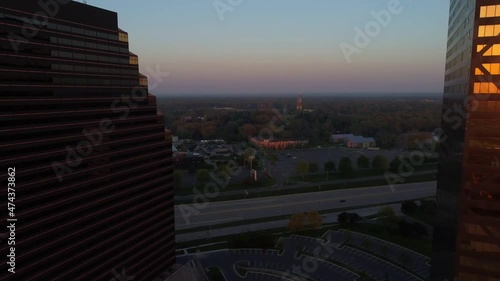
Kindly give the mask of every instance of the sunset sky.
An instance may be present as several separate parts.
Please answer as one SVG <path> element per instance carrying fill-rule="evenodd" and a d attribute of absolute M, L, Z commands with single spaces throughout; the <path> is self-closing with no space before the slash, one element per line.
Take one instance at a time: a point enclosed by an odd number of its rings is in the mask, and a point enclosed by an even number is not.
<path fill-rule="evenodd" d="M 155 69 L 158 64 L 161 71 L 171 73 L 162 83 L 150 91 L 158 95 L 175 94 L 275 93 L 384 93 L 440 93 L 443 89 L 449 2 L 445 0 L 351 0 L 347 1 L 327 0 L 241 0 L 241 4 L 231 7 L 231 11 L 217 13 L 214 3 L 237 3 L 239 0 L 140 0 L 89 0 L 87 4 L 118 12 L 120 27 L 129 33 L 131 51 L 139 55 L 142 73 L 149 76 L 146 66 Z M 360 53 L 351 55 L 351 64 L 347 61 L 340 47 L 343 42 L 354 46 L 355 28 L 364 29 L 374 18 L 371 12 L 386 10 L 391 2 L 400 2 L 398 9 L 400 13 L 392 14 L 388 25 L 381 26 L 379 34 L 375 28 L 370 43 L 357 49 Z"/>

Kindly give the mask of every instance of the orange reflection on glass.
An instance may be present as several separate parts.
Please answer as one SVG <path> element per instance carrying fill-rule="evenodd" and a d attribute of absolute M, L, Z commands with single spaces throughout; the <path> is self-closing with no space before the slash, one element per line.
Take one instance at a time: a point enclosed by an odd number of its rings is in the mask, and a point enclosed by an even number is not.
<path fill-rule="evenodd" d="M 474 94 L 499 94 L 500 92 L 500 91 L 497 86 L 493 83 L 487 82 L 475 82 L 474 85 Z"/>
<path fill-rule="evenodd" d="M 487 18 L 496 17 L 500 17 L 500 5 L 490 5 L 486 6 L 481 6 L 480 11 L 480 18 Z"/>

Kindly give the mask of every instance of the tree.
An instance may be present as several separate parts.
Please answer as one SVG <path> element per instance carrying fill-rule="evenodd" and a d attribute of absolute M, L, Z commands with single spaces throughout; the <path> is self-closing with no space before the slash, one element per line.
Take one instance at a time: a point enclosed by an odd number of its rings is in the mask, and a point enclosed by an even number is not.
<path fill-rule="evenodd" d="M 361 155 L 357 160 L 357 164 L 358 168 L 362 169 L 365 168 L 370 168 L 370 159 L 364 155 Z"/>
<path fill-rule="evenodd" d="M 423 224 L 419 223 L 414 223 L 413 227 L 414 229 L 414 231 L 417 236 L 424 237 L 428 235 L 428 233 L 427 229 Z"/>
<path fill-rule="evenodd" d="M 269 160 L 272 166 L 274 166 L 278 160 L 278 155 L 277 157 L 276 153 L 272 152 L 274 153 L 270 153 L 269 156 Z"/>
<path fill-rule="evenodd" d="M 336 169 L 336 165 L 334 161 L 328 161 L 324 163 L 324 171 L 329 172 L 334 172 Z"/>
<path fill-rule="evenodd" d="M 304 214 L 295 214 L 291 216 L 288 226 L 288 229 L 291 231 L 299 231 L 303 230 L 305 226 L 305 222 L 306 218 Z"/>
<path fill-rule="evenodd" d="M 386 227 L 390 230 L 394 230 L 397 229 L 399 220 L 394 211 L 391 207 L 387 206 L 386 207 L 380 208 L 376 216 L 377 218 L 377 222 L 382 225 Z"/>
<path fill-rule="evenodd" d="M 314 228 L 321 228 L 323 221 L 321 216 L 319 212 L 314 210 L 313 210 L 306 213 L 307 224 L 309 228 L 313 229 Z"/>
<path fill-rule="evenodd" d="M 401 161 L 399 158 L 400 157 L 396 157 L 390 162 L 389 169 L 392 173 L 399 173 L 399 167 L 402 162 Z"/>
<path fill-rule="evenodd" d="M 176 189 L 180 189 L 182 186 L 183 177 L 183 173 L 180 171 L 174 171 L 173 176 L 174 186 L 175 184 Z"/>
<path fill-rule="evenodd" d="M 404 201 L 401 206 L 401 212 L 408 214 L 414 214 L 418 209 L 419 208 L 417 204 L 413 201 Z"/>
<path fill-rule="evenodd" d="M 354 172 L 354 171 L 351 160 L 349 157 L 345 157 L 341 159 L 339 165 L 339 172 L 341 176 L 345 178 L 349 178 L 353 176 Z"/>
<path fill-rule="evenodd" d="M 196 172 L 196 178 L 198 182 L 202 184 L 208 182 L 209 178 L 210 180 L 209 171 L 205 169 L 201 169 Z"/>
<path fill-rule="evenodd" d="M 353 224 L 358 222 L 362 220 L 362 218 L 359 214 L 355 213 L 351 213 L 343 212 L 337 216 L 337 221 L 342 224 Z"/>
<path fill-rule="evenodd" d="M 376 156 L 375 156 L 372 162 L 372 168 L 376 169 L 378 172 L 382 173 L 388 170 L 388 161 L 386 157 L 382 155 L 378 155 Z"/>
<path fill-rule="evenodd" d="M 318 163 L 312 162 L 310 162 L 309 165 L 309 172 L 312 173 L 317 173 L 319 171 L 319 167 Z"/>
<path fill-rule="evenodd" d="M 342 224 L 344 224 L 348 222 L 348 213 L 344 212 L 340 213 L 337 217 L 337 221 Z"/>
<path fill-rule="evenodd" d="M 309 163 L 302 159 L 298 161 L 296 165 L 296 170 L 297 174 L 303 178 L 304 178 L 305 174 L 307 174 L 309 170 Z"/>

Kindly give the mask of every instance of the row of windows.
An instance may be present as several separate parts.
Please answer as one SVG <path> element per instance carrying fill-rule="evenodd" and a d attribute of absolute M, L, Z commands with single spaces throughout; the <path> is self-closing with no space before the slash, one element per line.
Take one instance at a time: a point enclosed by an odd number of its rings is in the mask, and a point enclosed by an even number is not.
<path fill-rule="evenodd" d="M 474 94 L 500 94 L 500 89 L 494 84 L 496 83 L 488 82 L 478 82 L 474 83 Z"/>
<path fill-rule="evenodd" d="M 85 48 L 101 50 L 115 52 L 127 53 L 129 52 L 128 48 L 121 48 L 116 46 L 112 46 L 108 45 L 82 41 L 63 38 L 51 37 L 50 39 L 51 43 L 65 45 L 78 47 Z"/>
<path fill-rule="evenodd" d="M 490 5 L 486 6 L 481 6 L 480 9 L 480 18 L 487 18 L 496 17 L 500 17 L 500 5 Z"/>
<path fill-rule="evenodd" d="M 474 241 L 470 241 L 470 246 L 467 242 L 467 244 L 462 244 L 460 248 L 468 250 L 473 250 L 479 252 L 481 252 L 500 253 L 500 248 L 497 244 L 493 243 L 489 243 Z"/>
<path fill-rule="evenodd" d="M 479 101 L 476 103 L 477 107 L 475 111 L 480 112 L 500 112 L 500 101 Z M 499 126 L 489 126 L 487 127 L 494 128 L 499 128 L 500 124 L 497 125 Z M 481 121 L 481 127 L 485 126 L 484 125 L 483 121 L 482 123 Z M 496 131 L 499 132 L 500 132 L 500 130 Z"/>
<path fill-rule="evenodd" d="M 138 57 L 134 55 L 131 55 L 129 58 L 129 64 L 133 65 L 137 65 L 139 64 L 138 59 Z"/>
<path fill-rule="evenodd" d="M 457 281 L 497 281 L 500 279 L 493 277 L 485 277 L 484 274 L 472 274 L 459 272 Z"/>
<path fill-rule="evenodd" d="M 94 85 L 117 86 L 138 86 L 138 80 L 129 79 L 127 80 L 122 80 L 102 79 L 98 79 L 76 78 L 72 78 L 54 77 L 52 81 L 56 84 L 82 85 Z"/>
<path fill-rule="evenodd" d="M 49 29 L 56 30 L 65 32 L 69 32 L 82 35 L 117 41 L 119 40 L 119 36 L 115 34 L 111 34 L 107 33 L 99 32 L 92 30 L 74 27 L 60 24 L 56 24 L 49 22 L 44 25 Z M 42 22 L 35 18 L 29 18 L 8 14 L 0 13 L 0 19 L 8 19 L 17 21 L 23 23 L 31 24 L 37 27 L 44 26 Z"/>
<path fill-rule="evenodd" d="M 500 34 L 500 24 L 495 24 L 497 25 L 483 25 L 479 26 L 478 35 L 478 37 L 491 37 L 496 36 Z"/>
<path fill-rule="evenodd" d="M 500 75 L 500 63 L 489 63 L 481 65 L 492 75 Z M 484 75 L 484 73 L 478 68 L 476 68 L 475 73 L 475 75 Z M 499 46 L 500 48 L 500 45 Z M 500 53 L 499 54 L 500 56 Z"/>
<path fill-rule="evenodd" d="M 494 44 L 492 47 L 487 50 L 486 51 L 483 56 L 500 56 L 500 44 Z M 477 52 L 481 52 L 487 46 L 483 44 L 478 44 L 477 47 Z"/>
<path fill-rule="evenodd" d="M 445 90 L 444 88 L 445 93 L 465 93 L 467 89 L 467 84 L 463 83 L 459 83 L 461 84 L 457 84 L 449 86 L 445 86 Z"/>
<path fill-rule="evenodd" d="M 477 269 L 492 271 L 496 272 L 500 272 L 500 268 L 497 263 L 493 260 L 486 261 L 484 260 L 479 261 L 477 258 L 469 257 L 465 256 L 461 256 L 460 259 L 460 265 L 470 267 Z M 484 279 L 479 279 L 482 280 Z"/>
<path fill-rule="evenodd" d="M 500 150 L 500 139 L 471 139 L 469 143 L 469 147 L 475 149 L 485 149 Z"/>
<path fill-rule="evenodd" d="M 464 78 L 468 77 L 469 73 L 469 69 L 468 67 L 465 67 L 458 69 L 446 75 L 445 76 L 445 81 L 448 81 L 456 79 Z"/>
<path fill-rule="evenodd" d="M 446 63 L 446 69 L 449 69 L 466 60 L 466 61 L 470 59 L 471 53 L 471 48 L 469 48 L 456 55 L 455 58 L 451 59 L 450 61 Z"/>
<path fill-rule="evenodd" d="M 52 69 L 54 70 L 67 71 L 81 73 L 92 73 L 113 74 L 132 75 L 136 75 L 138 74 L 137 70 L 126 68 L 121 69 L 117 68 L 96 67 L 84 66 L 71 65 L 59 64 L 52 64 Z"/>
<path fill-rule="evenodd" d="M 463 34 L 461 33 L 458 35 L 463 35 L 453 46 L 448 48 L 446 59 L 449 59 L 452 55 L 457 53 L 457 51 L 463 48 L 466 44 L 470 44 L 472 41 L 472 29 L 470 29 L 469 32 Z"/>
<path fill-rule="evenodd" d="M 128 42 L 129 38 L 128 39 L 128 34 L 124 32 L 119 32 L 118 40 L 121 42 Z"/>
<path fill-rule="evenodd" d="M 113 63 L 122 64 L 130 64 L 130 59 L 114 57 L 104 56 L 100 56 L 88 54 L 77 53 L 62 51 L 56 51 L 54 50 L 50 52 L 53 57 L 58 57 L 74 59 L 92 61 L 97 61 Z"/>
<path fill-rule="evenodd" d="M 464 31 L 468 29 L 472 28 L 472 24 L 470 24 L 474 22 L 474 14 L 471 9 L 470 11 L 468 8 L 468 4 L 467 6 L 463 7 L 459 14 L 454 16 L 450 17 L 450 28 L 451 26 L 455 27 L 449 31 L 448 38 L 448 46 L 451 46 L 454 41 L 465 34 Z M 461 24 L 459 25 L 459 20 L 462 20 Z M 469 38 L 471 38 L 471 34 L 469 34 Z M 451 21 L 453 17 L 453 24 Z M 451 32 L 454 28 L 455 31 Z M 468 13 L 468 15 L 465 14 Z"/>

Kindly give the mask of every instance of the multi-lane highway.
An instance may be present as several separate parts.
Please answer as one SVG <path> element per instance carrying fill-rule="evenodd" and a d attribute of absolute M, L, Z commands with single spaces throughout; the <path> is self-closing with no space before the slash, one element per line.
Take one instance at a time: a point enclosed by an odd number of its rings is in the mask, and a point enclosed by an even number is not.
<path fill-rule="evenodd" d="M 410 200 L 428 197 L 434 197 L 436 192 L 436 182 L 429 182 L 416 183 L 397 185 L 393 190 L 388 186 L 382 186 L 348 189 L 300 194 L 296 194 L 262 198 L 208 203 L 209 204 L 196 206 L 192 204 L 186 205 L 177 205 L 175 209 L 176 229 L 187 229 L 195 227 L 212 225 L 243 220 L 261 218 L 305 212 L 312 210 L 321 211 L 342 208 L 360 207 L 377 204 L 384 205 L 392 202 Z"/>

